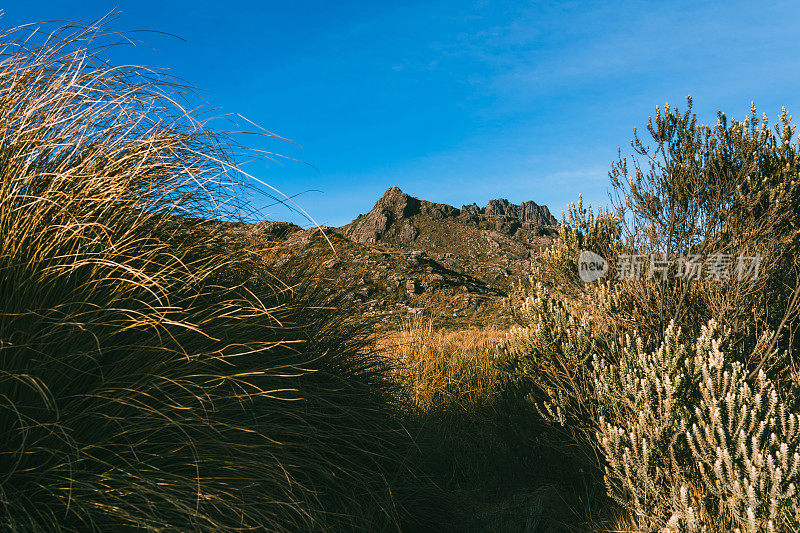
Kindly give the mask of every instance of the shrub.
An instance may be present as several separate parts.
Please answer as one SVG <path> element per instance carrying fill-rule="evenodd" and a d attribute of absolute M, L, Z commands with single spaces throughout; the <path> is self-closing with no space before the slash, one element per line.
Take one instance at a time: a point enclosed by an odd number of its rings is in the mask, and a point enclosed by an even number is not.
<path fill-rule="evenodd" d="M 654 349 L 635 331 L 613 342 L 599 332 L 598 315 L 580 315 L 539 285 L 523 306 L 520 316 L 525 317 L 525 326 L 512 329 L 504 350 L 506 361 L 546 420 L 565 426 L 574 439 L 583 443 L 587 459 L 595 449 L 604 460 L 608 493 L 630 514 L 638 531 L 678 530 L 697 531 L 791 531 L 799 525 L 800 511 L 795 495 L 800 459 L 800 419 L 781 398 L 782 391 L 761 371 L 751 381 L 741 363 L 724 350 L 731 330 L 721 330 L 713 320 L 703 329 L 696 343 L 686 345 L 681 329 L 671 323 L 666 329 L 661 344 Z M 600 289 L 608 303 L 619 303 L 613 292 Z"/>
<path fill-rule="evenodd" d="M 797 177 L 800 170 L 800 144 L 793 142 L 795 127 L 785 109 L 771 129 L 766 116 L 757 117 L 755 104 L 751 104 L 751 115 L 739 122 L 718 111 L 714 127 L 699 125 L 692 111 L 692 98 L 688 97 L 686 111 L 666 105 L 650 118 L 646 128 L 650 143 L 643 141 L 634 128 L 633 154 L 629 159 L 621 155 L 609 172 L 614 194 L 615 215 L 623 222 L 623 238 L 627 249 L 643 254 L 662 253 L 672 257 L 678 254 L 742 254 L 760 257 L 760 273 L 756 280 L 741 282 L 734 276 L 703 288 L 693 302 L 684 297 L 693 281 L 672 279 L 642 289 L 656 296 L 659 312 L 648 320 L 660 332 L 673 320 L 699 333 L 698 328 L 712 318 L 732 329 L 731 348 L 742 360 L 751 357 L 757 339 L 766 330 L 775 330 L 779 338 L 772 350 L 746 364 L 753 373 L 756 367 L 782 365 L 776 356 L 794 341 L 785 319 L 797 311 L 799 233 L 797 229 L 800 190 Z"/>
<path fill-rule="evenodd" d="M 711 321 L 694 344 L 687 346 L 681 337 L 681 331 L 673 326 L 667 328 L 662 345 L 652 353 L 642 349 L 641 339 L 628 338 L 622 347 L 618 364 L 610 364 L 599 357 L 595 359 L 597 393 L 603 405 L 598 438 L 607 463 L 607 484 L 618 502 L 632 511 L 640 530 L 703 531 L 794 531 L 800 524 L 800 506 L 796 497 L 796 485 L 800 476 L 800 416 L 789 411 L 779 399 L 775 386 L 761 370 L 754 383 L 748 383 L 742 364 L 731 360 L 724 351 L 726 332 L 720 332 L 716 323 Z"/>
<path fill-rule="evenodd" d="M 517 325 L 511 328 L 501 351 L 504 368 L 513 377 L 519 394 L 532 400 L 542 416 L 563 426 L 568 425 L 575 429 L 584 429 L 587 415 L 592 416 L 595 410 L 591 403 L 592 397 L 588 372 L 591 355 L 596 346 L 590 324 L 574 315 L 562 300 L 551 297 L 547 289 L 540 283 L 534 286 L 531 294 L 526 297 L 515 314 Z"/>
<path fill-rule="evenodd" d="M 520 385 L 546 419 L 566 426 L 574 438 L 583 443 L 588 457 L 594 448 L 605 462 L 608 489 L 640 530 L 752 531 L 797 530 L 796 454 L 800 379 L 792 357 L 797 348 L 796 324 L 800 291 L 798 280 L 798 174 L 800 170 L 800 144 L 792 141 L 796 129 L 785 109 L 772 131 L 765 116 L 757 118 L 754 105 L 745 121 L 730 120 L 720 111 L 715 127 L 697 125 L 690 97 L 685 113 L 668 105 L 646 124 L 652 144 L 644 143 L 635 130 L 631 160 L 621 155 L 610 171 L 615 211 L 602 224 L 572 206 L 561 237 L 542 260 L 556 280 L 573 280 L 550 292 L 540 285 L 522 305 L 517 317 L 522 326 L 511 331 L 505 350 L 507 363 Z M 651 255 L 672 259 L 681 254 L 743 254 L 761 257 L 759 277 L 741 280 L 734 275 L 717 280 L 680 278 L 673 266 L 663 276 L 649 276 L 645 266 L 639 279 L 614 280 L 578 286 L 574 259 L 582 246 L 590 245 L 592 228 L 618 253 Z"/>
<path fill-rule="evenodd" d="M 590 204 L 584 209 L 582 197 L 579 195 L 578 204 L 569 203 L 567 214 L 562 214 L 562 222 L 557 240 L 541 255 L 541 266 L 539 280 L 549 284 L 555 282 L 563 288 L 572 292 L 582 286 L 578 273 L 577 263 L 579 254 L 585 250 L 591 251 L 611 262 L 615 259 L 620 250 L 621 223 L 614 214 L 599 209 L 596 216 Z"/>

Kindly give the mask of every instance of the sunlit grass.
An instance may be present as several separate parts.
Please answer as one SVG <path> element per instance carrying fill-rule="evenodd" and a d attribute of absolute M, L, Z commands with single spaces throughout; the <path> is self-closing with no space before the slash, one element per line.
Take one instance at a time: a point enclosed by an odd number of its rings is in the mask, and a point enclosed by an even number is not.
<path fill-rule="evenodd" d="M 180 104 L 186 88 L 146 68 L 109 66 L 100 56 L 109 37 L 103 25 L 17 28 L 0 35 L 0 525 L 14 531 L 271 531 L 395 529 L 406 514 L 401 501 L 405 436 L 398 422 L 395 396 L 382 359 L 362 349 L 368 337 L 363 322 L 318 307 L 299 285 L 291 292 L 254 261 L 256 251 L 232 250 L 205 219 L 240 218 L 250 213 L 241 195 L 247 183 L 235 163 L 238 148 L 221 132 L 213 131 Z"/>
<path fill-rule="evenodd" d="M 424 318 L 420 315 L 414 315 L 404 321 L 398 330 L 381 339 L 380 345 L 389 351 L 399 366 L 401 379 L 415 408 L 423 412 L 439 407 L 458 405 L 466 411 L 490 400 L 496 392 L 500 376 L 493 347 L 502 342 L 506 334 L 505 330 L 490 328 L 480 328 L 450 331 L 435 329 L 432 320 Z"/>

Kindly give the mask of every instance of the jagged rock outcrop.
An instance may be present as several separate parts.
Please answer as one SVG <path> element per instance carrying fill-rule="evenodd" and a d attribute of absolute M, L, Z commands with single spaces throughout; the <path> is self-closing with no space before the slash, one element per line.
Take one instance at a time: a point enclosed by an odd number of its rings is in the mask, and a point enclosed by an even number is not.
<path fill-rule="evenodd" d="M 524 202 L 520 205 L 510 203 L 507 199 L 490 200 L 485 208 L 480 208 L 475 204 L 462 206 L 461 212 L 465 214 L 474 215 L 485 215 L 491 217 L 503 216 L 523 222 L 529 222 L 539 225 L 557 225 L 558 222 L 546 206 L 541 206 L 532 201 Z"/>
<path fill-rule="evenodd" d="M 514 235 L 521 223 L 528 228 L 542 226 L 556 226 L 557 221 L 546 206 L 541 206 L 532 201 L 525 202 L 520 205 L 513 204 L 505 199 L 490 200 L 485 208 L 479 208 L 476 204 L 466 205 L 459 209 L 449 205 L 425 201 L 411 196 L 403 192 L 397 187 L 390 187 L 375 204 L 373 209 L 367 214 L 360 215 L 352 222 L 340 229 L 346 236 L 361 244 L 368 244 L 391 240 L 409 244 L 414 242 L 419 234 L 418 223 L 421 217 L 428 221 L 435 220 L 449 219 L 463 223 L 477 224 L 483 221 L 489 221 L 497 231 Z"/>

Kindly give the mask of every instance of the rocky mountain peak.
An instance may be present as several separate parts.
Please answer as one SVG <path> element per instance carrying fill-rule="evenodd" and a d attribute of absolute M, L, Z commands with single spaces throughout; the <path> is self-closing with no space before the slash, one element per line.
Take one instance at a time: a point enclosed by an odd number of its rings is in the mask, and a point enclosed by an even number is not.
<path fill-rule="evenodd" d="M 506 217 L 523 222 L 530 222 L 539 225 L 557 225 L 558 221 L 550 212 L 546 206 L 541 206 L 532 201 L 523 202 L 519 205 L 511 203 L 506 199 L 495 199 L 489 201 L 485 208 L 480 208 L 475 204 L 467 206 L 463 206 L 461 211 L 466 213 L 487 215 L 489 217 Z"/>
<path fill-rule="evenodd" d="M 359 216 L 352 222 L 342 228 L 343 233 L 357 242 L 365 244 L 388 240 L 407 243 L 414 241 L 418 234 L 423 220 L 429 222 L 446 219 L 454 223 L 476 225 L 492 223 L 500 230 L 507 228 L 514 232 L 521 224 L 533 227 L 556 226 L 557 221 L 546 206 L 541 206 L 532 201 L 525 202 L 519 205 L 511 203 L 506 199 L 490 200 L 485 208 L 479 208 L 476 204 L 466 205 L 459 209 L 449 205 L 422 200 L 404 193 L 399 187 L 393 186 L 386 190 L 370 212 Z"/>
<path fill-rule="evenodd" d="M 400 220 L 414 216 L 419 212 L 421 201 L 403 192 L 399 187 L 393 186 L 386 190 L 382 197 L 375 203 L 372 212 L 379 211 L 391 215 L 394 220 Z"/>
<path fill-rule="evenodd" d="M 476 324 L 489 319 L 506 303 L 503 299 L 521 279 L 526 281 L 536 266 L 538 254 L 551 245 L 559 230 L 547 208 L 529 201 L 516 206 L 505 199 L 492 200 L 483 209 L 474 204 L 458 209 L 449 205 L 425 201 L 407 194 L 397 187 L 390 187 L 375 203 L 371 210 L 341 228 L 325 228 L 325 236 L 316 227 L 306 230 L 285 222 L 266 222 L 252 223 L 209 221 L 223 243 L 264 250 L 264 259 L 270 273 L 302 276 L 314 282 L 321 293 L 329 296 L 332 305 L 360 305 L 367 315 L 383 315 L 382 321 L 395 321 L 409 313 L 424 312 L 455 323 Z"/>

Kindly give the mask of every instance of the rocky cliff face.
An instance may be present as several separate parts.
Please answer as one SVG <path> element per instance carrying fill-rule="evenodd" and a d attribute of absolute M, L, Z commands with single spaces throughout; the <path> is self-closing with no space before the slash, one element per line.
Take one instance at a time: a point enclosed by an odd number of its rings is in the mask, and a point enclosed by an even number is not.
<path fill-rule="evenodd" d="M 530 222 L 542 226 L 550 225 L 555 226 L 558 222 L 546 206 L 541 206 L 532 201 L 525 202 L 520 205 L 512 204 L 506 199 L 496 199 L 490 200 L 485 208 L 480 208 L 475 204 L 462 206 L 461 212 L 476 215 L 485 215 L 489 217 L 505 217 L 522 222 Z"/>
<path fill-rule="evenodd" d="M 462 206 L 461 210 L 449 205 L 420 200 L 403 192 L 397 187 L 391 187 L 384 194 L 369 213 L 361 215 L 352 222 L 341 229 L 344 234 L 355 241 L 365 244 L 372 244 L 383 241 L 396 242 L 408 244 L 416 240 L 425 221 L 446 220 L 465 225 L 491 227 L 503 233 L 515 234 L 519 228 L 524 228 L 536 235 L 542 235 L 545 227 L 555 227 L 558 223 L 546 206 L 541 206 L 532 201 L 525 202 L 520 205 L 513 204 L 505 199 L 490 200 L 486 207 L 480 208 L 475 204 Z"/>

